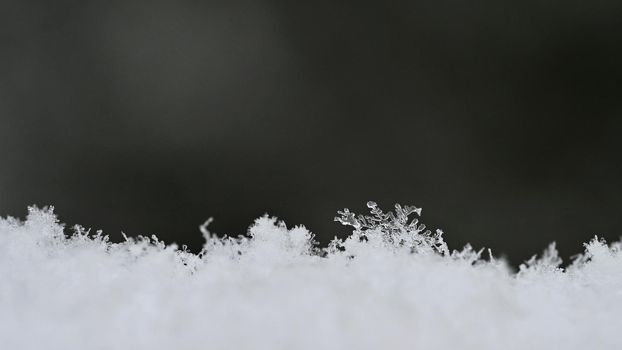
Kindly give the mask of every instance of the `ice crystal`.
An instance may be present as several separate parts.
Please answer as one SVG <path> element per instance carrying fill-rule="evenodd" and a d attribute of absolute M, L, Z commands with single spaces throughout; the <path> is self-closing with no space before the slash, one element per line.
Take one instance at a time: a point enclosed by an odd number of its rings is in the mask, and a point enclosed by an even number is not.
<path fill-rule="evenodd" d="M 443 232 L 438 229 L 433 233 L 422 224 L 417 217 L 421 216 L 422 209 L 414 206 L 403 206 L 399 204 L 395 204 L 395 211 L 386 213 L 381 210 L 376 202 L 370 201 L 366 204 L 370 211 L 371 215 L 356 215 L 346 208 L 342 211 L 338 211 L 338 216 L 334 220 L 346 226 L 352 226 L 354 230 L 353 234 L 364 240 L 369 238 L 369 236 L 380 236 L 385 243 L 397 247 L 405 247 L 409 249 L 414 253 L 428 253 L 430 252 L 445 255 L 449 253 L 447 245 L 442 238 Z M 411 219 L 411 214 L 416 215 Z"/>

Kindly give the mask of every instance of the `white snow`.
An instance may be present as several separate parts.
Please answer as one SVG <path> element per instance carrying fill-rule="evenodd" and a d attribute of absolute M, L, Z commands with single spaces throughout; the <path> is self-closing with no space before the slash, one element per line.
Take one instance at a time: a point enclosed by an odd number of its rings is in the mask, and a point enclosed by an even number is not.
<path fill-rule="evenodd" d="M 370 349 L 622 349 L 622 257 L 619 243 L 608 244 L 596 238 L 585 246 L 585 253 L 564 271 L 558 267 L 561 262 L 553 245 L 546 250 L 543 258 L 530 260 L 515 274 L 501 261 L 482 256 L 470 248 L 450 253 L 439 231 L 432 233 L 407 218 L 412 214 L 420 215 L 420 208 L 397 206 L 395 214 L 385 214 L 370 202 L 371 216 L 356 216 L 346 210 L 337 220 L 354 228 L 351 236 L 343 241 L 336 240 L 324 251 L 315 247 L 312 234 L 303 227 L 289 228 L 269 216 L 257 219 L 250 230 L 250 238 L 216 238 L 203 226 L 207 244 L 199 256 L 149 238 L 128 239 L 122 243 L 112 243 L 101 233 L 89 233 L 83 229 L 65 230 L 50 209 L 30 208 L 26 221 L 9 218 L 0 220 L 0 349 Z"/>

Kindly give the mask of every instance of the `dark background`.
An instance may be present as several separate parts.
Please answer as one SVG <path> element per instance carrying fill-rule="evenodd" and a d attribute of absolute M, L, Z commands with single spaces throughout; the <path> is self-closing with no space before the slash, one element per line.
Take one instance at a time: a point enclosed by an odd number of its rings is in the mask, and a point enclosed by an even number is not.
<path fill-rule="evenodd" d="M 197 226 L 210 216 L 217 218 L 212 227 L 218 234 L 243 234 L 253 219 L 267 212 L 293 224 L 305 224 L 324 242 L 348 231 L 332 221 L 335 211 L 346 206 L 360 213 L 370 198 L 389 208 L 396 202 L 424 207 L 423 222 L 444 229 L 451 248 L 470 242 L 477 247 L 487 246 L 517 264 L 555 240 L 565 258 L 582 250 L 581 243 L 598 234 L 615 241 L 621 233 L 622 183 L 621 147 L 622 1 L 389 1 L 368 2 L 310 1 L 33 1 L 1 0 L 0 15 L 0 214 L 23 217 L 27 204 L 54 205 L 63 222 L 101 228 L 118 241 L 122 230 L 130 235 L 156 234 L 168 242 L 188 243 L 194 251 L 203 243 Z"/>

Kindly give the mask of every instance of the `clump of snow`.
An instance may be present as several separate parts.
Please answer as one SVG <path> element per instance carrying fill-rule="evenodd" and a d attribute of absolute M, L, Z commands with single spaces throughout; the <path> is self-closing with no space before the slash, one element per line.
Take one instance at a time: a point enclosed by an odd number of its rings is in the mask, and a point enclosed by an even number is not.
<path fill-rule="evenodd" d="M 113 243 L 101 232 L 92 233 L 78 226 L 66 231 L 51 209 L 30 208 L 26 221 L 10 218 L 0 219 L 0 348 L 5 349 L 508 349 L 622 349 L 622 258 L 620 242 L 609 245 L 596 238 L 585 245 L 585 252 L 566 269 L 560 268 L 561 260 L 552 244 L 539 259 L 528 260 L 515 274 L 502 262 L 469 247 L 450 253 L 440 231 L 430 232 L 415 218 L 421 215 L 420 208 L 396 206 L 394 213 L 385 213 L 370 201 L 371 215 L 355 215 L 345 208 L 335 220 L 353 227 L 353 234 L 344 240 L 335 239 L 325 250 L 317 247 L 310 232 L 303 227 L 287 228 L 285 224 L 267 216 L 256 219 L 247 236 L 219 238 L 209 232 L 206 222 L 201 228 L 207 242 L 198 256 L 152 237 L 126 238 L 125 242 Z"/>

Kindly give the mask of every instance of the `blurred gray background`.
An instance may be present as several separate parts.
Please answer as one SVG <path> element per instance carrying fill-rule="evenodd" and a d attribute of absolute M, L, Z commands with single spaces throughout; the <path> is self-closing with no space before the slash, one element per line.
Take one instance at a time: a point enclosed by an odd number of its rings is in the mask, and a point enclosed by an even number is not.
<path fill-rule="evenodd" d="M 29 204 L 55 205 L 62 221 L 103 229 L 115 240 L 121 239 L 121 229 L 129 235 L 156 234 L 168 242 L 186 243 L 196 252 L 203 242 L 197 226 L 210 216 L 217 218 L 211 228 L 222 234 L 242 234 L 253 219 L 267 212 L 291 224 L 305 224 L 324 242 L 348 231 L 332 221 L 335 211 L 344 207 L 363 212 L 365 202 L 372 199 L 389 208 L 395 203 L 422 205 L 425 224 L 444 229 L 451 247 L 457 248 L 468 242 L 507 255 L 512 263 L 520 263 L 555 239 L 565 258 L 582 250 L 580 244 L 598 233 L 611 241 L 622 235 L 622 166 L 620 154 L 622 123 L 622 1 L 450 1 L 446 0 L 355 2 L 325 1 L 46 1 L 0 1 L 0 214 L 23 217 Z"/>

